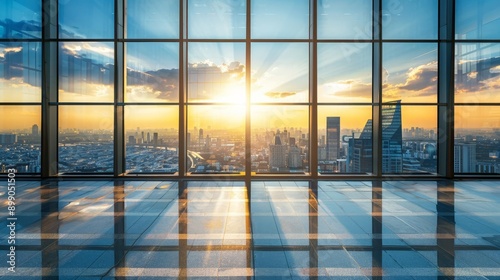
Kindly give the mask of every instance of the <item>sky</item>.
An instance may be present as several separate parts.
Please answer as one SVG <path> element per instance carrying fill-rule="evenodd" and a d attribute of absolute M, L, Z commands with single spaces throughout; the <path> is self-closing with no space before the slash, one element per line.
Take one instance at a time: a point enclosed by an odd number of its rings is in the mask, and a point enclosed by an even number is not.
<path fill-rule="evenodd" d="M 309 43 L 291 42 L 270 43 L 256 42 L 251 43 L 251 62 L 247 65 L 245 43 L 212 43 L 190 42 L 188 46 L 188 101 L 193 103 L 208 102 L 224 102 L 241 109 L 246 101 L 246 74 L 251 71 L 251 102 L 280 103 L 309 102 Z M 318 43 L 318 103 L 372 103 L 372 49 L 370 43 Z M 59 102 L 112 102 L 114 94 L 113 66 L 114 50 L 112 42 L 61 42 L 60 47 Z M 404 102 L 437 103 L 437 43 L 390 43 L 383 43 L 382 76 L 384 101 L 400 100 Z M 125 101 L 163 103 L 178 102 L 178 80 L 179 58 L 178 42 L 159 42 L 141 43 L 126 43 L 126 62 L 127 72 Z M 458 43 L 456 50 L 456 102 L 500 102 L 500 44 L 486 43 Z M 24 70 L 17 67 L 0 67 L 0 102 L 40 102 L 40 90 L 41 48 L 39 43 L 1 43 L 0 48 L 0 64 L 10 66 L 22 64 Z M 308 0 L 253 0 L 251 35 L 253 39 L 307 39 L 309 35 Z M 246 34 L 246 1 L 213 1 L 191 0 L 188 7 L 189 38 L 244 39 Z M 437 0 L 399 1 L 383 0 L 383 39 L 437 39 Z M 90 1 L 62 0 L 59 7 L 60 38 L 84 39 L 113 39 L 113 0 L 94 0 Z M 318 5 L 318 35 L 320 39 L 370 39 L 371 0 L 342 1 L 338 0 L 319 0 Z M 174 39 L 178 37 L 178 1 L 152 1 L 128 0 L 127 38 Z M 485 0 L 482 5 L 461 0 L 457 2 L 457 36 L 474 39 L 500 38 L 500 22 L 494 0 Z M 40 20 L 39 7 L 31 1 L 7 0 L 6 9 L 0 11 L 1 25 L 23 23 L 31 30 Z M 206 123 L 223 126 L 238 119 L 241 111 L 207 107 L 206 112 L 189 114 L 211 119 Z M 435 127 L 435 113 L 422 114 L 419 109 L 403 110 L 403 122 L 410 126 Z M 362 128 L 368 115 L 366 109 L 351 108 L 344 112 L 346 126 Z M 265 123 L 266 118 L 281 114 L 284 123 L 303 122 L 304 118 L 283 118 L 282 108 L 275 107 L 270 114 L 255 108 L 253 122 Z M 86 108 L 85 120 L 90 128 L 98 122 L 92 117 L 100 115 L 101 106 Z M 149 123 L 154 122 L 156 114 L 164 116 L 176 115 L 154 109 L 144 121 Z M 485 22 L 481 33 L 477 29 L 477 17 Z M 68 125 L 79 120 L 77 115 L 60 124 Z M 485 122 L 478 121 L 469 125 L 485 127 Z M 321 123 L 328 110 L 324 108 L 319 117 Z M 192 120 L 193 125 L 203 126 L 202 120 Z M 361 120 L 352 121 L 354 116 L 363 116 Z M 88 21 L 88 13 L 93 15 L 93 21 Z M 70 116 L 70 110 L 61 115 Z M 0 34 L 5 35 L 1 26 Z"/>

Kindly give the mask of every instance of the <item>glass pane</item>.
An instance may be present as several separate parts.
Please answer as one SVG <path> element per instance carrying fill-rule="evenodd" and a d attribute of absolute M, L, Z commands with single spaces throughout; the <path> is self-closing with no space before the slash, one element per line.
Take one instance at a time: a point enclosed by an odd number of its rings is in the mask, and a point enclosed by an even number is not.
<path fill-rule="evenodd" d="M 252 38 L 261 39 L 305 39 L 309 37 L 309 0 L 276 0 L 272 1 L 266 0 L 253 0 L 251 5 L 252 11 L 251 25 Z"/>
<path fill-rule="evenodd" d="M 477 0 L 473 1 L 467 0 L 457 0 L 455 8 L 456 10 L 456 39 L 500 39 L 500 8 L 498 0 Z"/>
<path fill-rule="evenodd" d="M 97 43 L 91 42 L 67 42 L 59 44 L 59 101 L 64 102 L 112 102 L 114 99 L 114 52 L 113 43 L 109 43 L 101 42 Z"/>
<path fill-rule="evenodd" d="M 42 63 L 41 58 L 41 44 L 36 42 L 29 42 L 19 43 L 15 42 L 11 43 L 0 43 L 0 102 L 41 102 L 41 67 Z"/>
<path fill-rule="evenodd" d="M 142 0 L 127 0 L 126 6 L 127 26 L 127 38 L 147 38 L 156 39 L 179 38 L 179 0 L 150 0 L 146 1 Z"/>
<path fill-rule="evenodd" d="M 437 108 L 434 106 L 402 106 L 398 100 L 382 106 L 382 172 L 386 174 L 409 173 L 435 173 L 437 164 Z"/>
<path fill-rule="evenodd" d="M 0 38 L 13 38 L 17 39 L 26 38 L 40 38 L 42 26 L 41 23 L 41 1 L 21 0 L 2 0 L 2 7 L 0 10 Z"/>
<path fill-rule="evenodd" d="M 362 44 L 337 43 L 335 44 L 318 44 L 318 102 L 372 102 L 372 53 L 371 44 Z"/>
<path fill-rule="evenodd" d="M 455 48 L 456 55 L 455 64 L 455 102 L 466 102 L 470 103 L 487 102 L 500 102 L 500 93 L 498 89 L 500 85 L 500 44 L 482 43 L 473 43 L 462 44 L 458 43 Z"/>
<path fill-rule="evenodd" d="M 109 173 L 113 172 L 113 144 L 114 110 L 112 106 L 59 106 L 59 134 L 58 138 L 59 142 L 59 172 L 64 173 Z"/>
<path fill-rule="evenodd" d="M 401 100 L 404 102 L 416 102 L 435 103 L 437 99 L 437 45 L 433 43 L 387 43 L 383 45 L 383 71 L 382 75 L 383 81 L 383 102 Z"/>
<path fill-rule="evenodd" d="M 400 0 L 396 1 L 392 0 L 382 0 L 383 16 L 382 22 L 383 28 L 382 33 L 384 39 L 437 39 L 438 23 L 438 0 L 420 0 L 416 1 L 410 0 Z"/>
<path fill-rule="evenodd" d="M 319 106 L 318 111 L 318 170 L 321 174 L 338 173 L 372 173 L 372 111 L 371 106 Z"/>
<path fill-rule="evenodd" d="M 307 102 L 309 98 L 308 95 L 309 67 L 309 46 L 305 43 L 254 43 L 252 46 L 252 102 Z"/>
<path fill-rule="evenodd" d="M 251 136 L 252 172 L 263 173 L 304 173 L 309 171 L 308 155 L 309 149 L 309 111 L 307 106 L 296 106 L 253 106 L 251 113 L 251 124 L 252 122 Z"/>
<path fill-rule="evenodd" d="M 125 101 L 130 102 L 178 102 L 179 66 L 179 45 L 176 43 L 127 43 L 126 57 L 127 83 Z"/>
<path fill-rule="evenodd" d="M 177 153 L 178 147 L 178 128 L 179 114 L 177 106 L 127 106 L 125 109 L 125 136 L 124 140 L 126 144 L 126 168 L 127 172 L 136 173 L 174 173 L 178 171 L 178 157 Z"/>
<path fill-rule="evenodd" d="M 482 173 L 484 174 L 491 173 L 500 174 L 500 106 L 455 106 L 455 137 L 454 160 L 454 169 L 455 173 Z"/>
<path fill-rule="evenodd" d="M 214 102 L 245 103 L 245 92 L 246 88 L 245 83 L 245 43 L 189 43 L 188 84 L 188 100 L 191 102 Z"/>
<path fill-rule="evenodd" d="M 40 154 L 41 132 L 41 108 L 38 106 L 0 106 L 0 114 L 2 117 L 0 124 L 0 173 L 7 173 L 7 169 L 12 168 L 16 168 L 18 173 L 39 173 L 41 169 Z"/>
<path fill-rule="evenodd" d="M 246 36 L 246 0 L 190 0 L 188 8 L 188 33 L 189 38 L 227 39 L 244 39 Z"/>
<path fill-rule="evenodd" d="M 188 106 L 188 126 L 187 143 L 188 149 L 187 168 L 189 172 L 201 174 L 222 173 L 244 173 L 245 159 L 245 107 L 241 105 L 233 105 L 231 106 Z"/>
<path fill-rule="evenodd" d="M 59 27 L 59 38 L 88 39 L 105 39 L 114 37 L 114 0 L 67 0 L 63 1 L 59 1 L 58 11 Z"/>
<path fill-rule="evenodd" d="M 318 39 L 372 39 L 372 0 L 324 0 L 318 2 Z"/>

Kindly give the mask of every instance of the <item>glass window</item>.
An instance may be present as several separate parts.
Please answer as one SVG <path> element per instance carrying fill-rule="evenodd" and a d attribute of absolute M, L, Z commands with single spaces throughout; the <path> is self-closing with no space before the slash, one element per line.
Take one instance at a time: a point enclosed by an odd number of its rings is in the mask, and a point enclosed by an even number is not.
<path fill-rule="evenodd" d="M 126 4 L 127 38 L 143 38 L 156 39 L 179 38 L 179 0 L 127 0 Z"/>
<path fill-rule="evenodd" d="M 382 22 L 383 28 L 382 33 L 384 39 L 437 39 L 438 23 L 438 0 L 420 0 L 416 1 L 410 0 L 382 0 Z"/>
<path fill-rule="evenodd" d="M 372 0 L 323 0 L 318 2 L 318 27 L 317 35 L 319 39 L 357 39 L 359 40 L 372 38 Z"/>
<path fill-rule="evenodd" d="M 252 0 L 252 11 L 251 26 L 252 37 L 256 39 L 307 39 L 309 36 L 309 0 L 276 0 L 272 1 L 266 0 Z"/>
<path fill-rule="evenodd" d="M 59 44 L 59 101 L 64 102 L 112 102 L 114 99 L 114 52 L 113 43 L 101 42 L 67 42 Z"/>
<path fill-rule="evenodd" d="M 437 108 L 434 106 L 401 106 L 401 101 L 393 101 L 382 106 L 382 172 L 385 174 L 410 173 L 414 174 L 433 173 L 437 172 Z"/>
<path fill-rule="evenodd" d="M 2 42 L 0 45 L 0 102 L 41 102 L 41 44 L 37 42 Z"/>
<path fill-rule="evenodd" d="M 412 102 L 435 103 L 437 99 L 437 44 L 431 43 L 387 43 L 383 45 L 383 71 L 382 75 L 383 83 L 383 102 L 389 101 L 402 100 L 402 102 Z"/>
<path fill-rule="evenodd" d="M 217 106 L 201 105 L 188 106 L 188 118 L 187 145 L 188 149 L 187 160 L 187 171 L 196 174 L 211 174 L 215 173 L 234 174 L 244 173 L 245 161 L 245 107 L 242 105 Z"/>
<path fill-rule="evenodd" d="M 309 99 L 309 54 L 309 47 L 307 43 L 254 43 L 252 46 L 252 102 L 307 102 Z"/>
<path fill-rule="evenodd" d="M 500 102 L 500 93 L 498 89 L 500 86 L 500 44 L 490 43 L 457 43 L 455 46 L 455 102 L 479 103 L 486 102 Z"/>
<path fill-rule="evenodd" d="M 59 38 L 86 39 L 106 39 L 114 37 L 114 0 L 67 0 L 65 1 L 58 1 Z M 89 16 L 91 16 L 91 20 L 89 20 Z"/>
<path fill-rule="evenodd" d="M 467 0 L 457 0 L 455 8 L 456 10 L 456 39 L 500 39 L 500 7 L 497 0 L 477 0 L 473 1 Z"/>
<path fill-rule="evenodd" d="M 188 33 L 189 38 L 227 39 L 244 39 L 246 36 L 246 0 L 188 0 L 188 24 L 189 28 Z"/>
<path fill-rule="evenodd" d="M 125 109 L 125 135 L 124 140 L 126 144 L 126 171 L 132 173 L 174 173 L 178 171 L 178 127 L 179 115 L 177 106 L 127 106 Z"/>
<path fill-rule="evenodd" d="M 179 45 L 176 43 L 127 43 L 126 58 L 127 80 L 127 85 L 125 99 L 126 102 L 178 102 L 179 68 Z"/>
<path fill-rule="evenodd" d="M 318 111 L 318 170 L 321 174 L 340 173 L 372 173 L 372 152 L 373 148 L 372 139 L 372 111 L 371 106 L 319 106 Z"/>
<path fill-rule="evenodd" d="M 0 106 L 0 114 L 2 117 L 0 124 L 0 173 L 7 173 L 7 169 L 12 168 L 16 168 L 18 173 L 40 173 L 41 169 L 40 155 L 41 151 L 41 106 Z"/>
<path fill-rule="evenodd" d="M 251 112 L 251 138 L 252 172 L 263 173 L 304 173 L 309 171 L 308 152 L 309 154 L 309 111 L 307 106 L 293 105 L 289 106 L 253 106 Z"/>
<path fill-rule="evenodd" d="M 467 173 L 500 174 L 500 107 L 496 106 L 469 106 L 455 106 L 455 136 L 454 159 L 454 169 L 455 173 Z"/>
<path fill-rule="evenodd" d="M 59 134 L 58 138 L 59 142 L 59 172 L 64 173 L 113 173 L 113 155 L 114 111 L 113 106 L 59 106 Z"/>
<path fill-rule="evenodd" d="M 42 26 L 41 21 L 41 1 L 19 0 L 2 0 L 2 9 L 0 9 L 0 38 L 13 38 L 17 39 L 26 38 L 32 39 L 33 38 L 40 38 Z"/>
<path fill-rule="evenodd" d="M 191 102 L 216 102 L 239 103 L 244 103 L 246 96 L 245 92 L 246 88 L 245 77 L 245 43 L 190 43 L 189 48 L 188 79 L 188 100 Z"/>
<path fill-rule="evenodd" d="M 318 102 L 347 102 L 351 103 L 356 102 L 372 102 L 372 51 L 371 44 L 357 43 L 328 43 L 324 44 L 318 44 Z"/>

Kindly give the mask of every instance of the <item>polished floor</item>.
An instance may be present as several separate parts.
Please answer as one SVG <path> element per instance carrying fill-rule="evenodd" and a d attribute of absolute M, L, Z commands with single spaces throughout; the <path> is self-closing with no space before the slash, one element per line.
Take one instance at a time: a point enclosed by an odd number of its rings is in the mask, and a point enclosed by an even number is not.
<path fill-rule="evenodd" d="M 500 181 L 319 181 L 255 181 L 248 186 L 238 181 L 75 181 L 41 182 L 17 182 L 16 189 L 15 272 L 9 272 L 5 263 L 8 244 L 6 184 L 0 185 L 3 210 L 1 216 L 2 279 L 178 279 L 486 279 L 500 279 Z"/>

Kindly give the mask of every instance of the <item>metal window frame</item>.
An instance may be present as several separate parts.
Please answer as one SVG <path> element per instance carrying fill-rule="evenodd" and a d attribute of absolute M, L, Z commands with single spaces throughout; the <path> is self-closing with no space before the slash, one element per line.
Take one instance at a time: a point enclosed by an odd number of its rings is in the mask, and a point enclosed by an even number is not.
<path fill-rule="evenodd" d="M 246 0 L 246 37 L 242 39 L 188 39 L 188 0 L 179 0 L 179 39 L 126 39 L 126 0 L 115 0 L 115 24 L 114 37 L 107 39 L 59 39 L 58 34 L 58 0 L 40 0 L 42 4 L 42 39 L 0 39 L 1 42 L 20 41 L 36 41 L 42 43 L 42 99 L 40 103 L 0 103 L 1 106 L 28 105 L 41 106 L 41 163 L 42 169 L 39 176 L 43 178 L 68 177 L 87 177 L 86 174 L 58 174 L 58 110 L 61 105 L 112 105 L 114 109 L 114 174 L 87 174 L 95 177 L 126 177 L 124 131 L 124 107 L 128 105 L 173 105 L 179 108 L 179 171 L 175 174 L 141 174 L 133 173 L 133 177 L 175 178 L 180 179 L 241 179 L 248 181 L 255 179 L 330 179 L 411 178 L 500 178 L 499 174 L 455 174 L 453 169 L 454 129 L 454 118 L 455 106 L 500 106 L 500 103 L 455 103 L 454 96 L 455 43 L 500 43 L 500 40 L 467 40 L 455 38 L 455 0 L 438 0 L 438 38 L 434 40 L 406 40 L 383 39 L 382 14 L 382 0 L 372 0 L 372 38 L 360 40 L 344 40 L 318 39 L 317 34 L 318 3 L 314 0 L 309 0 L 309 39 L 251 39 L 251 0 Z M 212 42 L 245 43 L 246 61 L 246 75 L 245 154 L 246 158 L 244 175 L 227 175 L 223 174 L 203 175 L 188 174 L 186 166 L 187 111 L 189 106 L 226 105 L 218 102 L 211 103 L 187 102 L 187 49 L 190 42 Z M 404 106 L 435 106 L 437 111 L 438 140 L 438 161 L 436 174 L 423 175 L 407 174 L 383 174 L 381 169 L 382 157 L 382 144 L 381 109 L 384 104 L 382 96 L 383 43 L 436 43 L 438 47 L 438 82 L 437 101 L 433 103 L 403 103 Z M 260 105 L 304 105 L 309 107 L 309 172 L 305 174 L 251 174 L 251 107 Z M 318 174 L 317 150 L 318 146 L 318 106 L 347 105 L 351 106 L 368 105 L 372 106 L 373 132 L 373 172 L 369 174 Z M 252 43 L 305 43 L 309 44 L 309 101 L 300 103 L 260 103 L 251 101 L 251 67 Z M 113 42 L 115 51 L 114 101 L 107 103 L 79 102 L 58 102 L 58 43 L 71 41 L 88 42 Z M 171 42 L 179 44 L 179 102 L 151 103 L 124 103 L 126 71 L 126 42 Z M 319 43 L 362 43 L 372 44 L 372 103 L 348 103 L 318 102 L 318 65 L 317 48 Z M 28 177 L 38 177 L 31 174 L 24 174 Z"/>

